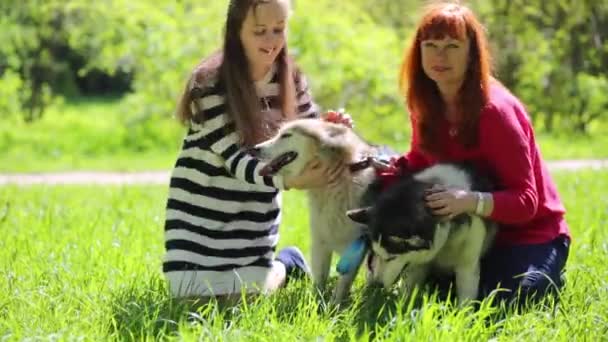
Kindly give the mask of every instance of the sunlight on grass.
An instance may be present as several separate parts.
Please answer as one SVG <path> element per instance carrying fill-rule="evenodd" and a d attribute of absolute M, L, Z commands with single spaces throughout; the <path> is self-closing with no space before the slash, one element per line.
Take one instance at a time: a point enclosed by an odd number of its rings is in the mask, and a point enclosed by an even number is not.
<path fill-rule="evenodd" d="M 179 150 L 184 129 L 171 117 L 171 113 L 159 113 L 154 117 L 146 119 L 134 116 L 126 102 L 116 98 L 82 98 L 58 105 L 49 109 L 42 120 L 28 125 L 13 118 L 0 125 L 0 172 L 30 172 L 80 170 L 135 171 L 148 170 L 167 170 L 171 168 Z M 594 131 L 593 136 L 556 136 L 539 133 L 537 140 L 546 159 L 608 158 L 608 138 L 607 129 L 600 125 Z M 396 151 L 405 151 L 409 145 L 409 132 L 407 126 L 401 130 L 395 130 L 395 136 L 374 142 L 390 144 Z M 405 113 L 397 113 L 390 118 L 385 117 L 378 119 L 388 127 L 402 127 L 400 116 Z M 370 132 L 370 125 L 361 124 L 356 126 L 357 131 L 368 139 L 376 137 L 378 132 Z"/>
<path fill-rule="evenodd" d="M 553 136 L 545 134 L 538 134 L 537 141 L 541 149 L 543 157 L 548 160 L 571 159 L 604 159 L 608 158 L 608 134 L 600 132 L 591 136 L 578 135 L 568 136 Z"/>
<path fill-rule="evenodd" d="M 431 295 L 425 295 L 421 303 L 406 303 L 395 293 L 365 289 L 362 276 L 358 278 L 351 302 L 341 312 L 330 310 L 325 304 L 330 294 L 318 297 L 308 283 L 294 283 L 277 295 L 258 299 L 224 311 L 212 304 L 196 309 L 170 300 L 160 271 L 163 252 L 163 219 L 167 188 L 162 186 L 121 186 L 0 187 L 0 289 L 0 339 L 19 340 L 34 338 L 52 339 L 123 340 L 177 337 L 187 340 L 370 340 L 468 340 L 535 341 L 580 339 L 594 341 L 602 340 L 608 334 L 608 303 L 604 300 L 608 295 L 607 239 L 608 199 L 603 190 L 608 188 L 608 171 L 585 171 L 576 173 L 557 173 L 555 177 L 568 210 L 567 218 L 575 237 L 568 265 L 567 286 L 561 295 L 561 305 L 519 313 L 503 314 L 484 303 L 479 311 L 459 310 Z M 285 194 L 285 213 L 280 246 L 295 244 L 309 252 L 309 241 L 306 199 L 301 193 L 290 191 Z"/>
<path fill-rule="evenodd" d="M 139 117 L 133 114 L 127 103 L 115 98 L 95 98 L 65 103 L 49 109 L 41 120 L 30 124 L 26 124 L 14 118 L 6 124 L 0 125 L 0 172 L 50 171 L 69 170 L 127 170 L 168 169 L 172 166 L 180 145 L 183 128 L 171 117 L 172 113 L 146 118 Z"/>

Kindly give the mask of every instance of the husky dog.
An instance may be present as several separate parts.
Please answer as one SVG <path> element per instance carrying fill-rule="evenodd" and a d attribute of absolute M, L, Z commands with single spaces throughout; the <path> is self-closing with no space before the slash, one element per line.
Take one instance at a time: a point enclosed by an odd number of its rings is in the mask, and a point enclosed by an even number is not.
<path fill-rule="evenodd" d="M 375 171 L 369 165 L 368 158 L 379 153 L 380 149 L 368 144 L 349 128 L 343 125 L 331 123 L 317 119 L 298 119 L 282 125 L 275 137 L 255 146 L 252 153 L 269 162 L 260 173 L 265 176 L 280 174 L 284 176 L 296 176 L 301 173 L 307 164 L 316 158 L 327 165 L 342 163 L 350 165 L 351 172 L 341 178 L 335 186 L 311 189 L 307 190 L 309 205 L 311 240 L 311 269 L 314 283 L 318 288 L 323 289 L 328 278 L 333 252 L 341 255 L 348 246 L 361 235 L 364 227 L 351 221 L 345 214 L 347 210 L 359 207 L 361 195 L 365 192 L 367 187 L 375 178 Z M 340 303 L 347 295 L 361 263 L 340 278 L 331 300 L 335 303 Z"/>
<path fill-rule="evenodd" d="M 461 303 L 476 299 L 478 292 L 480 268 L 480 259 L 492 242 L 496 231 L 495 224 L 476 215 L 462 214 L 451 219 L 434 216 L 426 205 L 424 197 L 435 185 L 478 191 L 489 191 L 493 188 L 488 181 L 476 175 L 472 168 L 463 164 L 438 164 L 415 174 L 403 175 L 390 188 L 376 196 L 367 194 L 368 202 L 370 198 L 377 197 L 370 206 L 349 211 L 347 215 L 356 222 L 368 225 L 368 235 L 371 241 L 372 251 L 368 259 L 368 282 L 379 282 L 386 288 L 390 287 L 403 275 L 403 289 L 407 294 L 416 286 L 422 285 L 430 272 L 455 274 L 456 293 Z M 370 186 L 371 191 L 378 192 L 378 181 Z"/>

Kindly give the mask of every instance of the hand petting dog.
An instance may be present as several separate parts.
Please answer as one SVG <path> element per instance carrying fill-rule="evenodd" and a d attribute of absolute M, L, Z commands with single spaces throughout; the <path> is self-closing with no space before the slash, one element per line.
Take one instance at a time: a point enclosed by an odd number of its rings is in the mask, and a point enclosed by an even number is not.
<path fill-rule="evenodd" d="M 452 188 L 448 188 L 438 185 L 436 185 L 427 191 L 425 198 L 427 205 L 432 211 L 434 215 L 440 216 L 451 219 L 461 214 L 470 213 L 476 213 L 476 210 L 478 198 L 475 192 Z M 397 158 L 392 158 L 388 163 L 372 158 L 371 163 L 372 167 L 378 171 L 384 173 L 398 173 Z"/>
<path fill-rule="evenodd" d="M 331 110 L 324 113 L 321 117 L 324 121 L 340 124 L 342 124 L 350 128 L 354 128 L 354 124 L 351 115 L 345 112 L 344 109 L 340 109 L 337 111 Z"/>
<path fill-rule="evenodd" d="M 477 198 L 473 192 L 460 189 L 448 188 L 436 185 L 427 191 L 427 194 L 425 198 L 427 205 L 432 211 L 434 215 L 446 217 L 450 219 L 461 214 L 468 213 L 474 213 L 477 203 Z"/>

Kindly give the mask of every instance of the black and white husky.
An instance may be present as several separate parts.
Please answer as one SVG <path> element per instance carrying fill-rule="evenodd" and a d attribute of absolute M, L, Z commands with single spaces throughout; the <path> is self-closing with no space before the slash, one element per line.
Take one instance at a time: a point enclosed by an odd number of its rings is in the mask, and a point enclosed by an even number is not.
<path fill-rule="evenodd" d="M 490 191 L 491 187 L 488 181 L 477 176 L 472 167 L 462 164 L 438 164 L 417 173 L 402 176 L 388 189 L 376 196 L 380 183 L 370 185 L 370 190 L 366 197 L 367 207 L 349 211 L 348 216 L 356 222 L 367 224 L 371 248 L 368 281 L 381 283 L 388 288 L 403 276 L 403 290 L 409 292 L 416 286 L 422 285 L 431 272 L 451 273 L 455 275 L 456 291 L 459 300 L 463 302 L 477 298 L 480 272 L 480 259 L 492 242 L 496 231 L 495 224 L 481 217 L 470 214 L 463 214 L 451 219 L 434 216 L 426 204 L 424 198 L 427 192 L 435 185 L 478 191 Z"/>

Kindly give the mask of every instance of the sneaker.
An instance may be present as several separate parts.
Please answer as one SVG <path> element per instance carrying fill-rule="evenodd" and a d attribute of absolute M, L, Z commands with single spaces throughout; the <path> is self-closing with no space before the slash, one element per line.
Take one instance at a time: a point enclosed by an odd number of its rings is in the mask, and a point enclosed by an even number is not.
<path fill-rule="evenodd" d="M 284 264 L 286 271 L 286 282 L 290 279 L 300 279 L 310 275 L 310 270 L 308 265 L 301 251 L 296 247 L 290 246 L 292 247 L 287 247 L 279 251 L 277 257 L 276 255 L 276 260 Z"/>

